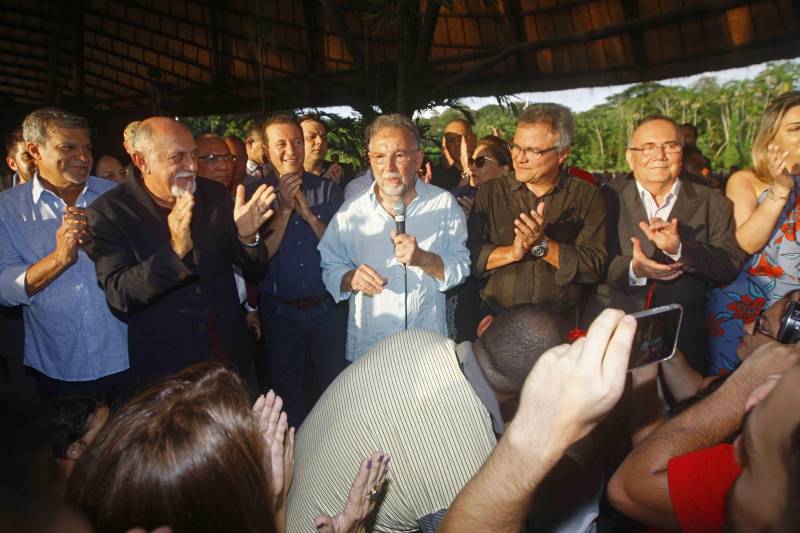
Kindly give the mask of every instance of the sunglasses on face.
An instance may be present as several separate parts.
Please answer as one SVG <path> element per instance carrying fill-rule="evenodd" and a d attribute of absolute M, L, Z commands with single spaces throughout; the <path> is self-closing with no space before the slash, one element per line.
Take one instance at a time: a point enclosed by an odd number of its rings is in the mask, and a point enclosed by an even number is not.
<path fill-rule="evenodd" d="M 478 168 L 483 168 L 487 161 L 491 161 L 497 163 L 497 160 L 491 157 L 482 155 L 474 159 L 473 161 L 477 169 Z"/>

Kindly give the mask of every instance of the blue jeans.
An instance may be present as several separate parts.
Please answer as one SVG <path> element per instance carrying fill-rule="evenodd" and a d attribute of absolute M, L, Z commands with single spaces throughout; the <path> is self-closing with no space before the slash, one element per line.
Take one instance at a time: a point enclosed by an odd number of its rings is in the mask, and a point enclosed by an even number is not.
<path fill-rule="evenodd" d="M 320 391 L 324 390 L 346 366 L 344 354 L 346 338 L 346 314 L 328 298 L 318 305 L 307 309 L 301 309 L 262 295 L 259 302 L 264 340 L 263 344 L 271 369 L 273 390 L 282 397 L 290 426 L 299 427 L 307 414 L 303 384 L 306 356 L 311 361 Z"/>

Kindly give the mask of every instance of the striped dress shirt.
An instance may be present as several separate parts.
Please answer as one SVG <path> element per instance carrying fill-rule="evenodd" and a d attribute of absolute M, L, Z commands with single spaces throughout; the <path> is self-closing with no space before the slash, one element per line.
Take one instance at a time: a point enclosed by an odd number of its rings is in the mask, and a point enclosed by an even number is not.
<path fill-rule="evenodd" d="M 342 510 L 361 460 L 378 449 L 391 455 L 389 479 L 375 517 L 374 531 L 414 531 L 419 529 L 418 521 L 449 506 L 463 486 L 474 476 L 497 444 L 490 413 L 461 369 L 454 342 L 435 332 L 419 329 L 395 334 L 378 343 L 363 357 L 346 369 L 327 389 L 298 432 L 296 441 L 294 479 L 288 498 L 288 532 L 316 532 L 313 521 L 321 512 L 333 516 Z"/>

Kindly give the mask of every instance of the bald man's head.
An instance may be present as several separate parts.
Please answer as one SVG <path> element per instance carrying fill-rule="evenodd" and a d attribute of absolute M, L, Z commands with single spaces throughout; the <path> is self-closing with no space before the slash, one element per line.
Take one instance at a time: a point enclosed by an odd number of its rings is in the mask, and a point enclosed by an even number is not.
<path fill-rule="evenodd" d="M 540 356 L 546 351 L 565 342 L 565 328 L 559 317 L 543 305 L 535 304 L 522 304 L 513 306 L 497 315 L 476 343 L 475 354 L 487 380 L 496 393 L 511 395 L 518 395 L 528 374 Z"/>
<path fill-rule="evenodd" d="M 204 134 L 199 136 L 195 139 L 198 152 L 198 160 L 197 171 L 200 176 L 208 178 L 223 184 L 226 188 L 230 190 L 233 181 L 234 163 L 234 157 L 230 152 L 228 146 L 222 138 L 214 134 Z"/>
<path fill-rule="evenodd" d="M 153 117 L 141 122 L 134 138 L 134 151 L 133 158 L 136 165 L 141 171 L 147 188 L 153 195 L 166 202 L 171 202 L 186 191 L 192 192 L 196 189 L 197 149 L 194 137 L 187 127 L 172 118 L 164 117 Z"/>

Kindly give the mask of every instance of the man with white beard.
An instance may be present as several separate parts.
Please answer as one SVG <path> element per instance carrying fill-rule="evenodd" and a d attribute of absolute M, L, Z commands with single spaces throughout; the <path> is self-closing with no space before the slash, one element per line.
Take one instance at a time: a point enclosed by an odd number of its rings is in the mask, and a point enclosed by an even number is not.
<path fill-rule="evenodd" d="M 142 122 L 135 133 L 133 159 L 138 171 L 110 193 L 98 200 L 87 213 L 93 242 L 87 249 L 96 264 L 97 276 L 112 312 L 128 323 L 131 372 L 135 385 L 142 385 L 152 378 L 176 372 L 195 362 L 212 359 L 236 366 L 246 354 L 247 327 L 241 312 L 231 264 L 239 264 L 246 279 L 256 283 L 266 269 L 269 254 L 257 231 L 273 213 L 269 207 L 275 197 L 272 187 L 260 186 L 248 201 L 244 202 L 244 187 L 238 186 L 235 202 L 220 183 L 197 176 L 197 148 L 191 132 L 177 121 L 164 117 L 153 117 Z"/>
<path fill-rule="evenodd" d="M 373 344 L 403 329 L 426 328 L 447 335 L 444 291 L 462 282 L 469 272 L 469 255 L 466 245 L 466 223 L 463 211 L 453 196 L 441 189 L 416 178 L 423 158 L 418 131 L 408 118 L 398 114 L 380 116 L 368 127 L 369 153 L 374 183 L 370 188 L 344 205 L 330 223 L 318 247 L 321 254 L 322 277 L 326 288 L 336 301 L 350 299 L 346 357 L 353 362 L 366 353 Z M 405 215 L 405 232 L 396 231 L 395 215 L 401 205 Z"/>

